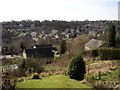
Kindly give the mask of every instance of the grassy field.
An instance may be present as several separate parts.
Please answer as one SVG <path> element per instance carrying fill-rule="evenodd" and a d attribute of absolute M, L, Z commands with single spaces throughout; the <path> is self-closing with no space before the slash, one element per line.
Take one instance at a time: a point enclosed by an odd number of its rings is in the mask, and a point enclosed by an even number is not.
<path fill-rule="evenodd" d="M 54 75 L 40 79 L 34 79 L 26 81 L 20 82 L 17 83 L 16 88 L 91 88 L 91 86 L 89 85 L 83 84 L 79 81 L 71 79 L 68 78 L 70 77 L 63 75 Z"/>

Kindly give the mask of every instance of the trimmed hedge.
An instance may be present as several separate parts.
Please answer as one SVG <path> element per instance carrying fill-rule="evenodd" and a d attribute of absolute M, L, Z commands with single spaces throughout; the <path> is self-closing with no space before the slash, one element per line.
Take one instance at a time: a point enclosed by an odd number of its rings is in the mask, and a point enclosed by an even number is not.
<path fill-rule="evenodd" d="M 98 49 L 98 54 L 99 52 L 100 59 L 105 60 L 119 60 L 120 58 L 120 49 Z"/>
<path fill-rule="evenodd" d="M 99 56 L 101 60 L 119 60 L 120 58 L 120 49 L 115 49 L 110 48 L 106 49 L 100 49 L 92 50 L 91 56 L 94 57 L 95 57 Z"/>

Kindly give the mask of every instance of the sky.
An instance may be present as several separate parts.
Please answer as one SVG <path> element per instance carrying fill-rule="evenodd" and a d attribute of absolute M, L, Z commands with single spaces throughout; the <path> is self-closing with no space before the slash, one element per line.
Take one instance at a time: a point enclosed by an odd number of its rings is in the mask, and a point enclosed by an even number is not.
<path fill-rule="evenodd" d="M 13 20 L 17 21 L 24 20 L 41 20 L 39 21 L 48 20 L 64 20 L 69 21 L 73 20 L 82 21 L 87 19 L 90 20 L 117 20 L 118 18 L 118 1 L 120 0 L 0 0 L 0 22 L 3 21 L 9 21 Z"/>

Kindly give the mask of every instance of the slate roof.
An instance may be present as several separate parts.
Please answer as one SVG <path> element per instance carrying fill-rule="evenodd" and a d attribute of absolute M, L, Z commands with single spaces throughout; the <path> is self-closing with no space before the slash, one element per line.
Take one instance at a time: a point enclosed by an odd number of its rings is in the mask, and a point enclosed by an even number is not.
<path fill-rule="evenodd" d="M 39 45 L 35 45 L 36 48 L 52 48 L 52 45 L 50 44 L 43 44 Z"/>
<path fill-rule="evenodd" d="M 58 34 L 58 30 L 52 30 L 51 33 L 52 35 L 57 34 Z"/>
<path fill-rule="evenodd" d="M 43 58 L 54 57 L 54 53 L 52 51 L 52 46 L 48 44 L 49 45 L 40 45 L 35 48 L 29 49 L 25 49 L 25 50 L 27 57 L 38 58 Z"/>
<path fill-rule="evenodd" d="M 105 42 L 105 41 L 98 40 L 94 39 L 91 39 L 87 44 L 86 42 L 85 46 L 91 49 L 96 49 L 102 46 Z"/>

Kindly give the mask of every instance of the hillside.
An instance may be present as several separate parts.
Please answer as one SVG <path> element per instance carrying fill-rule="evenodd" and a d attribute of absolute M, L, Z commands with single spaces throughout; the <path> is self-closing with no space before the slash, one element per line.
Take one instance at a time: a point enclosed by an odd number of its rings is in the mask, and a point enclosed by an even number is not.
<path fill-rule="evenodd" d="M 82 35 L 81 35 L 71 40 L 67 41 L 68 49 L 69 47 L 70 52 L 76 53 L 80 53 L 80 52 L 84 51 L 84 46 L 89 40 L 89 36 L 86 34 Z"/>

